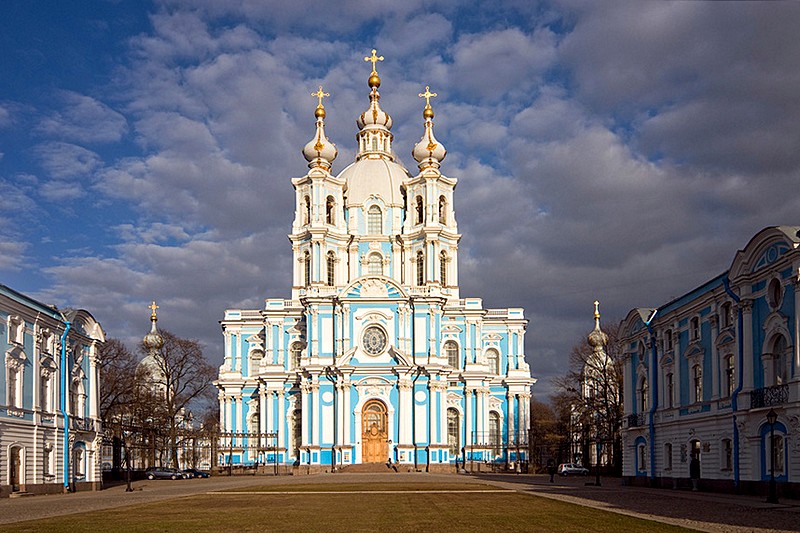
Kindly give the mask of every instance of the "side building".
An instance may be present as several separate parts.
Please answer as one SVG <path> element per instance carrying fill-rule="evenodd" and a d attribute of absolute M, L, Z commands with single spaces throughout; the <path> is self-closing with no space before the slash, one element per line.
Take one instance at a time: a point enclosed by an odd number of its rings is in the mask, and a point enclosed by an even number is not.
<path fill-rule="evenodd" d="M 737 252 L 729 270 L 683 296 L 654 309 L 639 308 L 631 311 L 621 326 L 622 345 L 625 349 L 624 384 L 623 476 L 632 483 L 671 486 L 687 486 L 693 477 L 700 488 L 764 492 L 773 472 L 782 492 L 796 494 L 800 486 L 800 327 L 800 226 L 768 227 L 754 236 L 744 249 Z"/>
<path fill-rule="evenodd" d="M 0 378 L 0 497 L 17 492 L 46 493 L 99 488 L 101 480 L 100 464 L 102 435 L 99 413 L 98 351 L 105 338 L 99 323 L 86 310 L 61 310 L 41 303 L 0 284 L 0 347 L 3 351 L 4 368 Z"/>
<path fill-rule="evenodd" d="M 295 216 L 290 237 L 293 254 L 291 299 L 267 299 L 263 309 L 226 311 L 222 324 L 225 340 L 225 354 L 218 381 L 222 432 L 220 462 L 238 464 L 269 463 L 302 465 L 308 472 L 364 463 L 394 463 L 410 469 L 452 469 L 456 461 L 471 467 L 515 468 L 527 460 L 530 388 L 535 381 L 525 360 L 524 335 L 527 325 L 521 308 L 485 309 L 480 298 L 462 298 L 459 294 L 457 259 L 459 239 L 454 203 L 457 180 L 440 173 L 439 166 L 447 151 L 433 135 L 433 111 L 429 98 L 437 96 L 426 88 L 422 139 L 411 152 L 420 170 L 413 175 L 399 162 L 393 151 L 392 118 L 380 107 L 380 79 L 374 67 L 379 58 L 373 52 L 368 109 L 358 116 L 356 159 L 336 176 L 329 171 L 337 152 L 324 133 L 323 89 L 317 91 L 316 133 L 303 151 L 311 169 L 305 176 L 291 180 L 296 192 Z"/>

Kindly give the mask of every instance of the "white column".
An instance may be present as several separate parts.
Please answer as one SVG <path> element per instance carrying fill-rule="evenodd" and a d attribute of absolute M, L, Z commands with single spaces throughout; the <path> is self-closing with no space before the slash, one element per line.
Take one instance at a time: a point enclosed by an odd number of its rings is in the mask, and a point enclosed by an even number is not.
<path fill-rule="evenodd" d="M 468 389 L 465 392 L 465 444 L 473 444 L 473 438 L 472 434 L 473 430 L 472 421 L 472 413 L 473 391 Z"/>
<path fill-rule="evenodd" d="M 309 394 L 310 384 L 304 381 L 301 385 L 301 410 L 302 434 L 301 445 L 307 445 L 309 442 L 308 424 L 309 418 L 309 411 L 310 407 L 309 402 Z"/>
<path fill-rule="evenodd" d="M 719 315 L 714 315 L 710 318 L 711 328 L 711 340 L 710 338 L 712 365 L 712 399 L 717 399 L 722 396 L 720 389 L 720 382 L 719 375 L 721 368 L 719 357 L 719 352 L 715 340 L 717 338 L 719 331 Z M 665 388 L 662 381 L 661 390 L 663 391 Z M 663 408 L 664 404 L 659 403 Z M 662 392 L 662 397 L 664 396 Z"/>
<path fill-rule="evenodd" d="M 403 379 L 398 384 L 398 393 L 399 399 L 398 404 L 398 410 L 399 430 L 398 439 L 400 444 L 410 444 L 412 439 L 409 426 L 411 418 L 411 381 Z"/>
<path fill-rule="evenodd" d="M 311 385 L 311 402 L 313 411 L 312 412 L 312 444 L 316 445 L 320 445 L 320 427 L 322 422 L 321 417 L 321 406 L 319 390 L 319 383 L 314 381 Z"/>
<path fill-rule="evenodd" d="M 268 431 L 268 421 L 267 410 L 269 409 L 268 404 L 268 395 L 269 393 L 265 390 L 266 384 L 262 383 L 260 387 L 259 394 L 259 433 L 264 433 Z M 263 437 L 259 436 L 259 446 L 266 446 Z"/>
<path fill-rule="evenodd" d="M 98 363 L 96 342 L 92 342 L 89 351 L 89 417 L 93 419 L 98 418 L 99 397 L 98 382 Z M 37 368 L 34 377 L 34 383 L 38 385 L 41 379 L 41 374 Z M 34 386 L 34 394 L 38 396 L 41 386 Z"/>
<path fill-rule="evenodd" d="M 343 391 L 340 403 L 342 404 L 343 415 L 342 434 L 342 444 L 350 445 L 352 441 L 350 434 L 350 414 L 353 412 L 350 406 L 350 391 L 351 383 L 349 378 L 344 380 L 342 385 Z"/>
<path fill-rule="evenodd" d="M 516 395 L 509 391 L 507 395 L 508 407 L 508 433 L 509 443 L 515 439 L 516 425 Z"/>
<path fill-rule="evenodd" d="M 276 395 L 278 415 L 278 421 L 274 429 L 278 434 L 276 441 L 280 447 L 282 442 L 285 442 L 287 451 L 289 448 L 289 440 L 291 437 L 291 432 L 287 429 L 285 421 L 285 414 L 286 408 L 285 395 L 283 391 L 276 391 Z"/>

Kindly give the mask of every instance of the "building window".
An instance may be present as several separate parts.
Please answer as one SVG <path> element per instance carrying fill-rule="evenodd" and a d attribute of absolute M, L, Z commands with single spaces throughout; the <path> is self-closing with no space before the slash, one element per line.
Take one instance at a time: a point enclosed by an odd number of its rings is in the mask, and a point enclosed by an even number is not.
<path fill-rule="evenodd" d="M 502 448 L 501 430 L 500 415 L 495 411 L 491 411 L 489 415 L 489 443 L 492 448 L 495 455 L 500 455 Z"/>
<path fill-rule="evenodd" d="M 295 370 L 299 369 L 301 365 L 302 345 L 296 342 L 292 344 L 290 351 L 290 370 Z"/>
<path fill-rule="evenodd" d="M 639 399 L 639 412 L 643 413 L 647 411 L 648 407 L 648 390 L 647 379 L 643 376 L 640 381 L 640 385 L 638 393 Z"/>
<path fill-rule="evenodd" d="M 785 338 L 783 335 L 779 335 L 774 341 L 772 351 L 773 375 L 773 385 L 781 385 L 787 382 L 787 343 Z"/>
<path fill-rule="evenodd" d="M 41 378 L 40 404 L 42 412 L 52 412 L 52 372 L 43 370 Z"/>
<path fill-rule="evenodd" d="M 734 359 L 732 355 L 728 355 L 724 360 L 725 368 L 725 392 L 728 397 L 732 396 L 734 388 L 735 378 Z"/>
<path fill-rule="evenodd" d="M 374 205 L 369 208 L 367 216 L 367 233 L 373 235 L 382 234 L 382 213 L 381 209 L 376 205 Z"/>
<path fill-rule="evenodd" d="M 448 260 L 446 252 L 442 251 L 440 254 L 440 279 L 442 287 L 447 287 L 447 264 Z"/>
<path fill-rule="evenodd" d="M 448 365 L 454 368 L 459 368 L 459 364 L 460 362 L 458 346 L 454 341 L 447 341 L 444 346 L 444 350 L 448 361 Z"/>
<path fill-rule="evenodd" d="M 447 224 L 446 213 L 446 200 L 444 196 L 440 196 L 439 201 L 438 212 L 439 224 Z"/>
<path fill-rule="evenodd" d="M 7 361 L 6 367 L 7 377 L 7 400 L 6 404 L 10 407 L 17 408 L 22 408 L 22 390 L 23 378 L 21 365 L 16 364 L 16 361 Z"/>
<path fill-rule="evenodd" d="M 732 443 L 731 439 L 724 438 L 726 439 L 722 439 L 721 447 L 721 451 L 722 455 L 721 460 L 722 470 L 732 470 L 733 462 L 732 463 L 733 451 Z"/>
<path fill-rule="evenodd" d="M 334 252 L 330 251 L 327 255 L 326 261 L 327 273 L 327 286 L 335 286 L 335 265 L 336 261 Z"/>
<path fill-rule="evenodd" d="M 645 346 L 643 342 L 639 342 L 638 347 L 638 358 L 640 362 L 643 362 L 645 357 Z"/>
<path fill-rule="evenodd" d="M 666 384 L 665 389 L 665 403 L 668 408 L 672 408 L 674 405 L 674 376 L 672 372 L 668 372 L 665 377 Z"/>
<path fill-rule="evenodd" d="M 422 224 L 424 220 L 424 210 L 423 201 L 421 196 L 417 196 L 416 199 L 415 204 L 416 220 L 416 224 Z"/>
<path fill-rule="evenodd" d="M 671 351 L 673 348 L 673 338 L 672 331 L 673 330 L 670 329 L 666 330 L 664 335 L 665 349 L 667 351 Z"/>
<path fill-rule="evenodd" d="M 311 286 L 311 260 L 310 255 L 308 251 L 305 251 L 303 257 L 304 257 L 303 261 L 304 267 L 305 286 Z"/>
<path fill-rule="evenodd" d="M 647 456 L 646 447 L 644 443 L 640 443 L 637 447 L 637 459 L 638 457 L 637 466 L 638 472 L 642 473 L 646 472 L 646 468 Z"/>
<path fill-rule="evenodd" d="M 259 372 L 259 367 L 264 356 L 264 352 L 259 349 L 255 349 L 250 352 L 249 357 L 249 376 L 256 376 Z"/>
<path fill-rule="evenodd" d="M 690 322 L 690 330 L 691 340 L 695 341 L 700 339 L 700 322 L 698 317 L 693 317 Z"/>
<path fill-rule="evenodd" d="M 767 295 L 768 303 L 770 307 L 773 311 L 778 309 L 781 305 L 783 296 L 783 287 L 780 281 L 776 277 L 770 281 Z"/>
<path fill-rule="evenodd" d="M 303 203 L 303 224 L 308 225 L 311 220 L 311 204 L 309 196 L 304 196 Z"/>
<path fill-rule="evenodd" d="M 452 456 L 458 456 L 460 452 L 460 419 L 458 411 L 453 408 L 448 408 L 447 413 L 448 442 L 449 454 Z"/>
<path fill-rule="evenodd" d="M 383 275 L 383 261 L 381 256 L 378 252 L 374 252 L 369 254 L 367 264 L 367 271 L 369 275 Z"/>
<path fill-rule="evenodd" d="M 732 324 L 732 307 L 730 302 L 726 302 L 722 304 L 720 312 L 721 324 L 722 329 L 730 327 Z"/>
<path fill-rule="evenodd" d="M 331 225 L 335 224 L 335 202 L 333 196 L 328 196 L 326 202 L 326 223 Z"/>
<path fill-rule="evenodd" d="M 424 285 L 425 281 L 425 266 L 424 255 L 422 251 L 417 253 L 416 260 L 417 285 L 420 286 Z"/>
<path fill-rule="evenodd" d="M 774 442 L 772 442 L 771 450 L 774 455 L 774 472 L 775 476 L 785 475 L 784 466 L 784 439 L 782 435 L 774 434 Z M 768 472 L 770 468 L 770 459 L 768 456 L 766 465 Z M 771 438 L 769 435 L 766 436 L 767 442 L 771 442 Z"/>
<path fill-rule="evenodd" d="M 698 364 L 694 365 L 692 369 L 693 383 L 694 402 L 701 402 L 703 398 L 702 370 L 701 366 Z"/>
<path fill-rule="evenodd" d="M 85 467 L 85 450 L 80 447 L 74 449 L 74 464 L 75 474 L 77 478 L 84 478 L 86 470 Z"/>
<path fill-rule="evenodd" d="M 665 443 L 664 448 L 664 458 L 665 470 L 672 471 L 672 443 Z"/>
<path fill-rule="evenodd" d="M 499 357 L 497 350 L 493 349 L 488 349 L 486 352 L 486 359 L 488 368 L 490 373 L 495 374 L 500 374 Z"/>

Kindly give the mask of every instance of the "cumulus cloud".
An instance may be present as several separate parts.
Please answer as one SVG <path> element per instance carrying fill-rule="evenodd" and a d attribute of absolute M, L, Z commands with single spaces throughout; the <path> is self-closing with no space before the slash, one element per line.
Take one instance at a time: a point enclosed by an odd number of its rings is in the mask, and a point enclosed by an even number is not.
<path fill-rule="evenodd" d="M 55 137 L 61 140 L 79 143 L 105 143 L 119 141 L 127 130 L 127 122 L 124 116 L 96 99 L 89 96 L 67 91 L 61 94 L 59 99 L 63 107 L 40 120 L 37 128 L 38 132 L 47 136 Z"/>

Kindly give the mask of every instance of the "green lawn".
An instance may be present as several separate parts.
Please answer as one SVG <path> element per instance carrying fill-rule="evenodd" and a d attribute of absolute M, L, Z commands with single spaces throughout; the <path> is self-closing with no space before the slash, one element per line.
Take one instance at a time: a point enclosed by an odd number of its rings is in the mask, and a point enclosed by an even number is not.
<path fill-rule="evenodd" d="M 363 483 L 359 484 L 310 484 L 256 487 L 246 489 L 251 494 L 205 494 L 162 502 L 0 526 L 0 532 L 123 532 L 199 532 L 327 531 L 434 532 L 448 531 L 469 532 L 523 531 L 554 532 L 687 531 L 680 528 L 514 492 L 475 493 L 466 491 L 497 489 L 488 485 L 414 484 Z M 317 491 L 370 491 L 354 494 L 312 494 Z M 298 491 L 310 494 L 277 494 L 282 491 Z M 386 493 L 405 489 L 425 492 Z M 424 493 L 439 490 L 453 490 L 447 493 Z"/>

